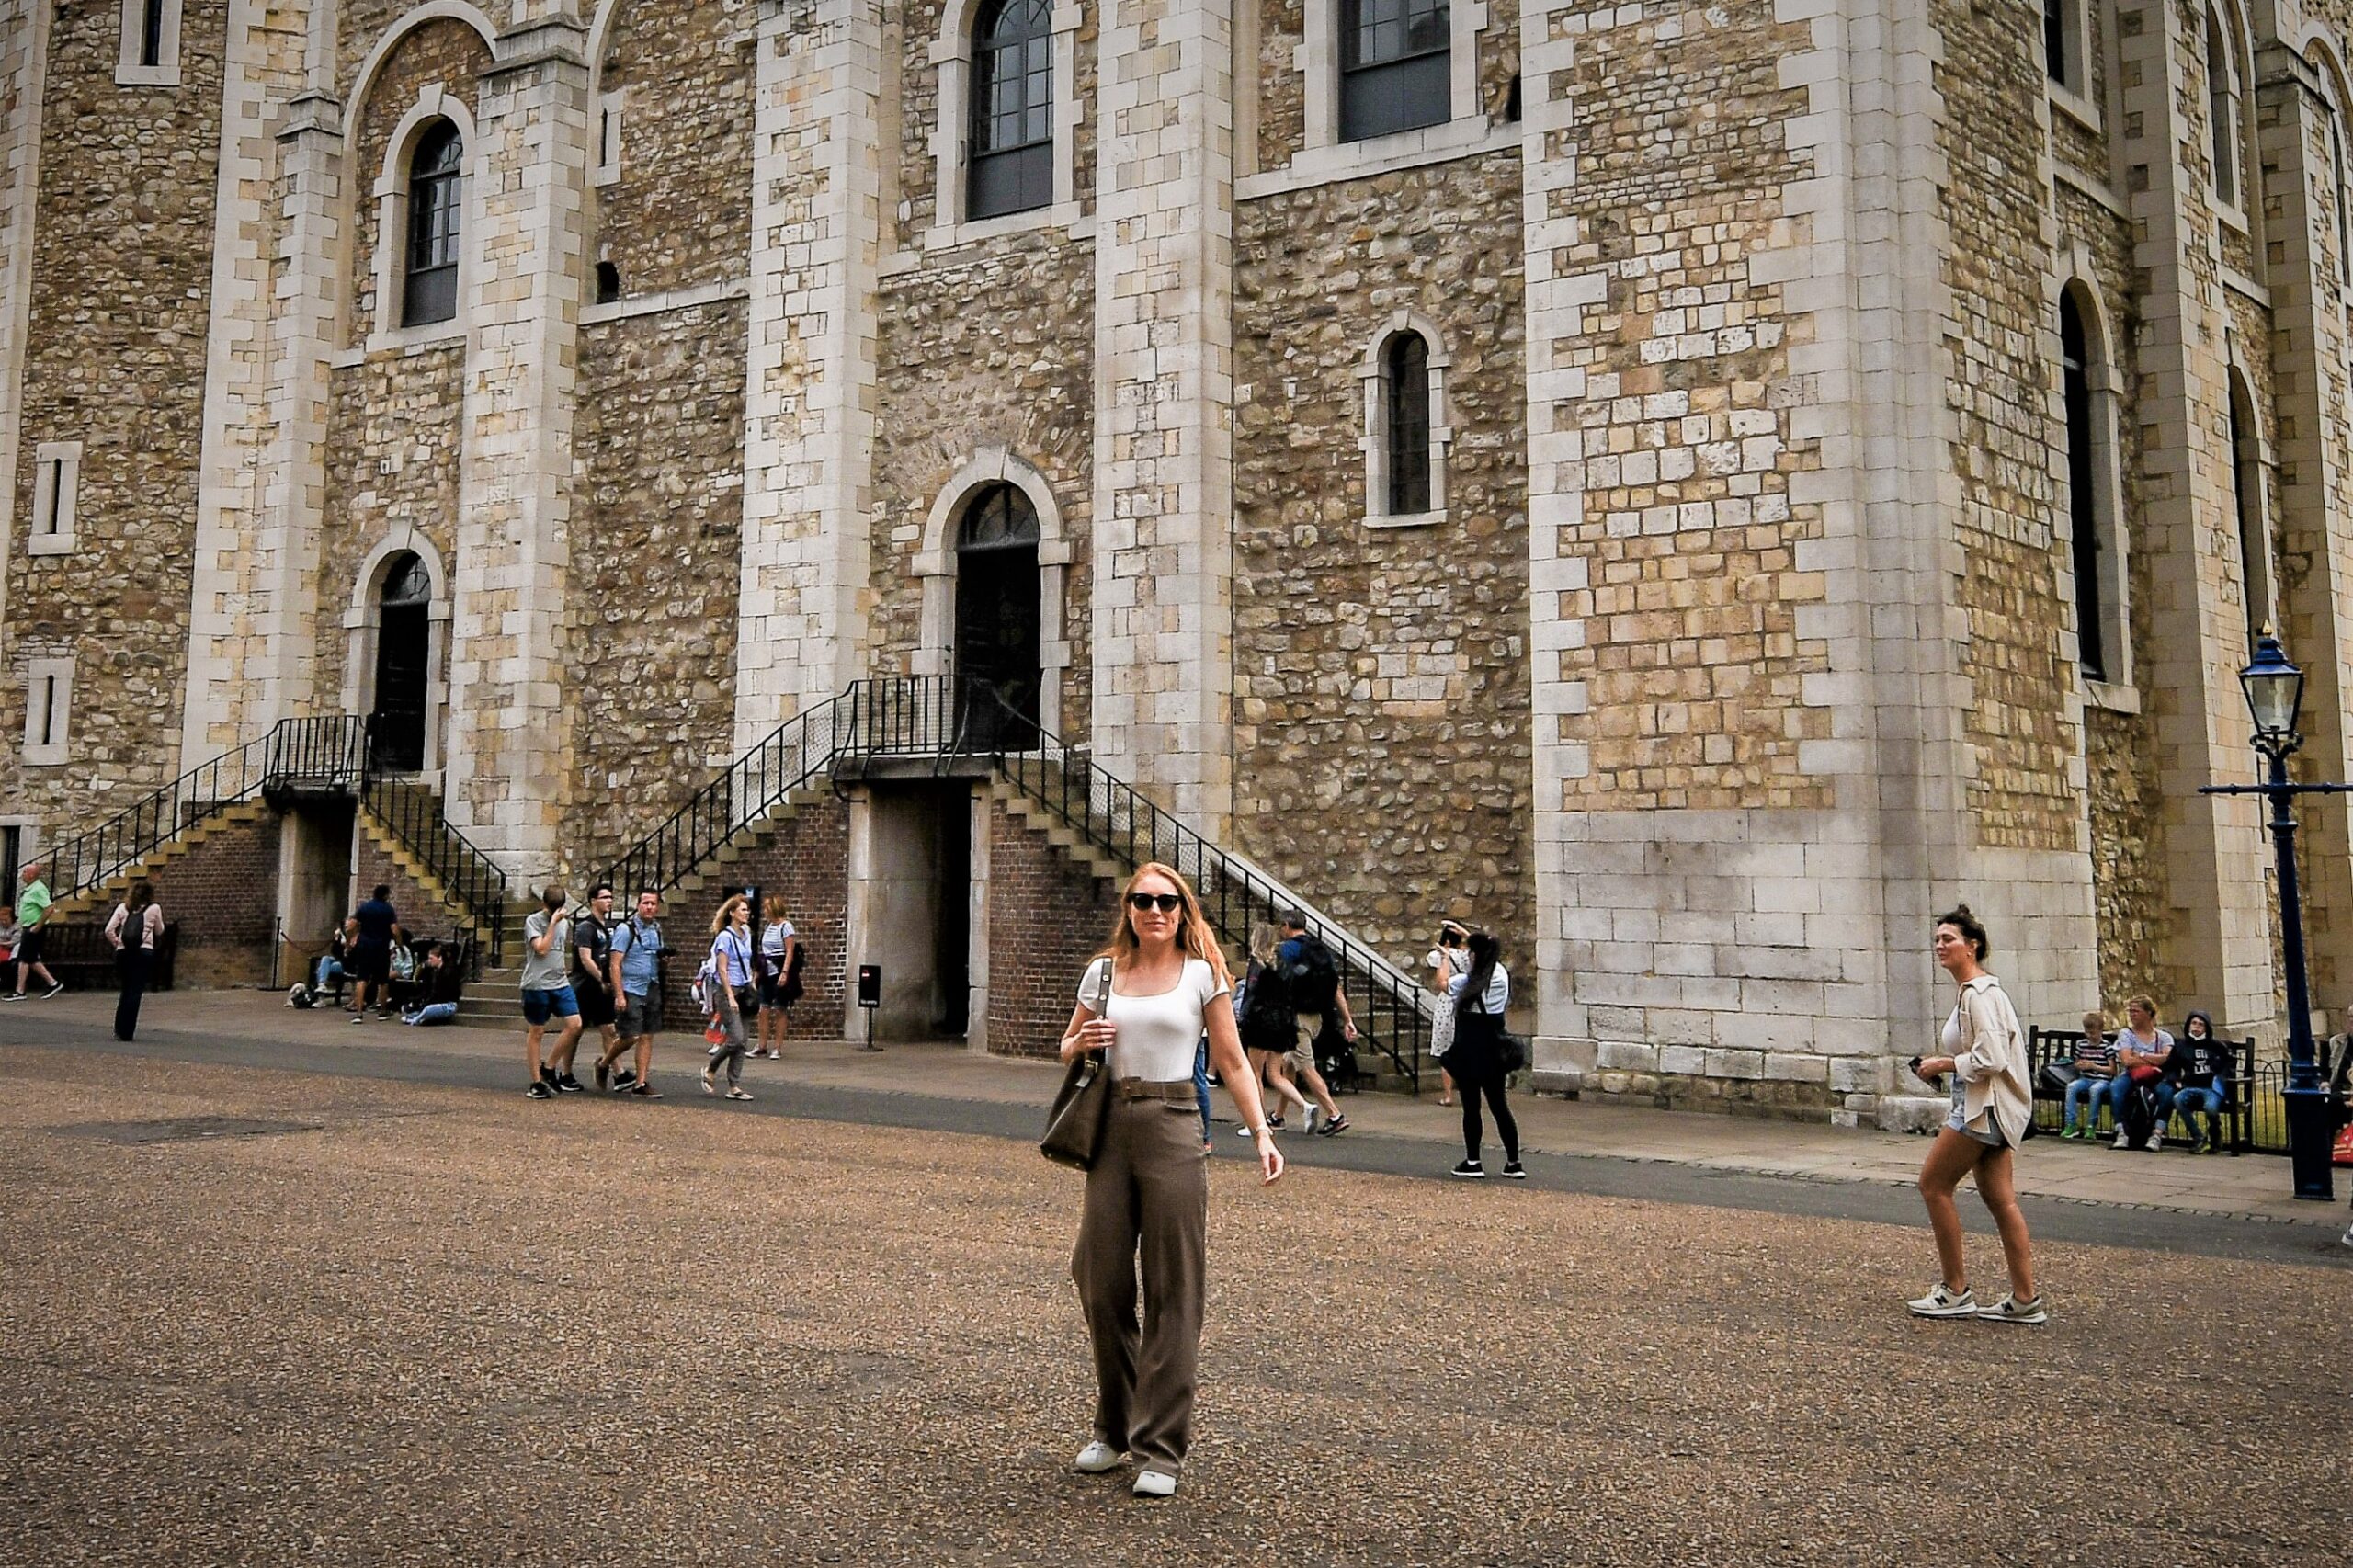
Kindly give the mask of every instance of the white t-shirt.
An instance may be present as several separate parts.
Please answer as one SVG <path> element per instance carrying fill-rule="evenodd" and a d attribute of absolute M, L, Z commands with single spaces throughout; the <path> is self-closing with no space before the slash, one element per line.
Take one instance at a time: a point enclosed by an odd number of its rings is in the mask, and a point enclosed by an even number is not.
<path fill-rule="evenodd" d="M 761 938 L 761 949 L 764 955 L 779 961 L 778 968 L 786 950 L 787 942 L 795 935 L 795 928 L 789 921 L 778 920 L 764 927 Z"/>
<path fill-rule="evenodd" d="M 1509 994 L 1508 975 L 1504 966 L 1498 961 L 1481 997 L 1479 1010 L 1488 1015 L 1500 1016 L 1507 1012 Z M 1467 971 L 1452 976 L 1448 983 L 1447 995 L 1459 998 L 1467 985 L 1469 975 Z"/>
<path fill-rule="evenodd" d="M 1218 997 L 1230 992 L 1230 983 L 1220 979 L 1205 960 L 1188 958 L 1176 984 L 1165 993 L 1133 997 L 1113 990 L 1105 1016 L 1117 1027 L 1117 1040 L 1108 1057 L 1111 1076 L 1167 1084 L 1191 1080 L 1197 1046 L 1205 1031 L 1205 1010 Z M 1079 1000 L 1083 1006 L 1092 1002 L 1083 979 Z"/>

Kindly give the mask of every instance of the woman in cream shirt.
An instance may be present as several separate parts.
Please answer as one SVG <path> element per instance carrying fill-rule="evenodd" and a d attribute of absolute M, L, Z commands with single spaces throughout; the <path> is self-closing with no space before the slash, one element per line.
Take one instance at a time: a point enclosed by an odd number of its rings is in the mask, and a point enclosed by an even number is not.
<path fill-rule="evenodd" d="M 1938 919 L 1932 940 L 1937 961 L 1958 984 L 1960 995 L 1941 1034 L 1943 1055 L 1915 1062 L 1914 1072 L 1926 1082 L 1951 1077 L 1951 1111 L 1925 1161 L 1917 1182 L 1931 1218 L 1942 1278 L 1928 1294 L 1907 1303 L 1915 1315 L 1936 1318 L 1976 1317 L 2016 1324 L 2045 1324 L 2048 1311 L 2033 1282 L 2029 1238 L 2013 1185 L 2013 1157 L 2031 1118 L 2030 1081 L 2023 1035 L 2015 1009 L 1995 978 L 1983 968 L 1991 943 L 1982 924 L 1964 904 Z M 1968 1283 L 1962 1231 L 1953 1192 L 1962 1176 L 1972 1174 L 1999 1232 L 2012 1290 L 1997 1304 L 1980 1308 Z"/>
<path fill-rule="evenodd" d="M 1089 1169 L 1073 1270 L 1092 1346 L 1098 1392 L 1091 1438 L 1073 1462 L 1085 1474 L 1113 1471 L 1130 1455 L 1141 1465 L 1131 1490 L 1140 1497 L 1172 1495 L 1188 1441 L 1205 1295 L 1207 1181 L 1192 1072 L 1197 1043 L 1207 1031 L 1210 1055 L 1254 1137 L 1264 1182 L 1274 1182 L 1285 1169 L 1237 1035 L 1227 964 L 1188 883 L 1170 867 L 1142 866 L 1128 883 L 1109 946 L 1087 969 L 1059 1052 L 1066 1063 L 1088 1051 L 1106 1051 L 1112 1097 L 1097 1157 Z M 1142 1295 L 1141 1325 L 1136 1310 L 1140 1261 Z"/>

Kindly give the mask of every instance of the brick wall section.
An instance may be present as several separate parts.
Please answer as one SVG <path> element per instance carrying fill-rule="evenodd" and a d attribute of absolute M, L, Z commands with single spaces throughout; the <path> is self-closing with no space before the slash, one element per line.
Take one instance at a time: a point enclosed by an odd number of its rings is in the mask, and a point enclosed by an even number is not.
<path fill-rule="evenodd" d="M 987 1038 L 992 1054 L 1051 1058 L 1055 1054 L 1086 963 L 1101 949 L 1118 911 L 1117 887 L 1110 880 L 1096 878 L 1037 831 L 1010 815 L 1001 801 L 992 801 L 989 807 L 990 868 L 986 916 L 989 937 Z"/>
<path fill-rule="evenodd" d="M 235 824 L 217 832 L 153 878 L 156 898 L 179 931 L 174 982 L 178 989 L 223 988 L 267 983 L 277 926 L 280 825 L 276 814 L 266 814 L 257 822 Z"/>
<path fill-rule="evenodd" d="M 793 1010 L 793 1033 L 820 1040 L 837 1037 L 843 1017 L 847 943 L 848 807 L 831 794 L 807 804 L 751 853 L 724 870 L 728 886 L 758 885 L 764 896 L 782 894 L 787 915 L 810 950 L 803 974 L 804 996 Z M 699 1033 L 703 1023 L 692 1006 L 689 987 L 710 941 L 710 920 L 727 892 L 714 883 L 688 901 L 671 900 L 665 908 L 665 935 L 673 955 L 665 963 L 665 1027 Z M 617 907 L 633 903 L 634 890 L 617 889 Z"/>
<path fill-rule="evenodd" d="M 97 4 L 58 8 L 51 37 L 21 406 L 0 414 L 21 424 L 15 486 L 16 541 L 6 562 L 5 657 L 0 675 L 0 788 L 15 808 L 44 816 L 52 834 L 89 824 L 174 776 L 178 756 L 180 694 L 185 673 L 210 304 L 225 0 L 189 0 L 183 14 L 181 85 L 176 88 L 116 86 L 120 7 Z M 28 658 L 74 659 L 68 765 L 26 769 L 14 738 L 24 734 Z M 83 443 L 73 551 L 28 557 L 39 445 L 55 440 Z"/>

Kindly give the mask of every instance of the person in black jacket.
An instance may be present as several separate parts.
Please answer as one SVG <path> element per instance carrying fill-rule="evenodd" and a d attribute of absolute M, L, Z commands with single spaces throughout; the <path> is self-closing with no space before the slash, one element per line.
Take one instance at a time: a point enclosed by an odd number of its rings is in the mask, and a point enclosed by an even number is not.
<path fill-rule="evenodd" d="M 2173 1091 L 2172 1105 L 2192 1131 L 2191 1153 L 2222 1152 L 2221 1112 L 2227 1104 L 2231 1054 L 2228 1047 L 2216 1038 L 2210 1015 L 2194 1009 L 2186 1015 L 2183 1029 L 2165 1062 L 2166 1075 Z M 2196 1115 L 2202 1110 L 2207 1118 L 2205 1130 L 2200 1130 Z"/>

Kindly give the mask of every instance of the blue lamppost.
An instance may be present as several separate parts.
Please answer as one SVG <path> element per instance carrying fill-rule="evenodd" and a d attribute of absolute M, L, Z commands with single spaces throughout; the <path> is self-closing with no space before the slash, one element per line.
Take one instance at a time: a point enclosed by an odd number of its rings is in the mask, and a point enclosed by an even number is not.
<path fill-rule="evenodd" d="M 2238 676 L 2253 719 L 2255 745 L 2268 762 L 2268 780 L 2254 786 L 2208 786 L 2201 794 L 2261 794 L 2269 801 L 2277 866 L 2288 1020 L 2289 1074 L 2284 1093 L 2295 1198 L 2333 1201 L 2331 1143 L 2336 1125 L 2336 1105 L 2319 1079 L 2312 1028 L 2294 843 L 2293 796 L 2302 793 L 2344 793 L 2353 786 L 2340 783 L 2294 784 L 2290 781 L 2286 761 L 2302 742 L 2298 728 L 2304 674 L 2288 659 L 2279 640 L 2268 627 L 2258 641 L 2255 657 Z"/>

